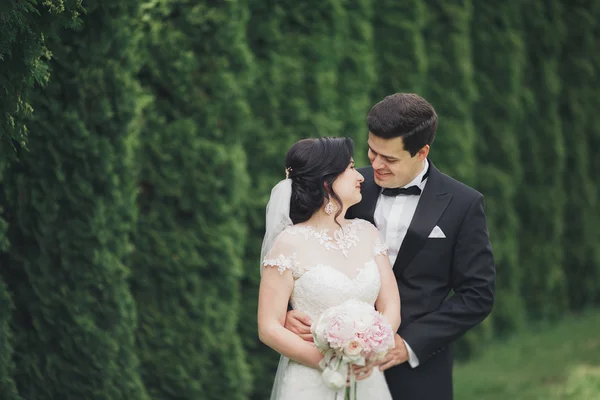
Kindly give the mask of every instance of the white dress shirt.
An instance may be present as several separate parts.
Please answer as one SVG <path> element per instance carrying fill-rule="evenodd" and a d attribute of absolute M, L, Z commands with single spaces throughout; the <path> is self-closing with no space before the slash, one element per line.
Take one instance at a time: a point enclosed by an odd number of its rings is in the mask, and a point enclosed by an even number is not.
<path fill-rule="evenodd" d="M 421 195 L 409 195 L 387 196 L 380 194 L 375 208 L 374 217 L 375 224 L 382 235 L 388 247 L 388 254 L 390 261 L 393 267 L 398 255 L 399 250 L 404 239 L 417 207 Z M 426 158 L 423 169 L 413 180 L 403 187 L 417 186 L 422 190 L 426 187 L 427 179 L 422 180 L 429 167 L 429 163 Z M 409 354 L 409 363 L 412 368 L 416 368 L 419 364 L 419 360 L 412 350 L 408 343 L 405 341 L 406 346 Z"/>

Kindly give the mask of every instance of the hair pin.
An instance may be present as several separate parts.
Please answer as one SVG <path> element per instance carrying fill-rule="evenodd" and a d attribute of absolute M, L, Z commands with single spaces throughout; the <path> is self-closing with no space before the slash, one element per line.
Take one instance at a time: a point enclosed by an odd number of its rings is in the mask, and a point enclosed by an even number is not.
<path fill-rule="evenodd" d="M 293 168 L 289 167 L 285 169 L 286 179 L 289 179 L 289 175 L 292 170 L 292 169 Z"/>

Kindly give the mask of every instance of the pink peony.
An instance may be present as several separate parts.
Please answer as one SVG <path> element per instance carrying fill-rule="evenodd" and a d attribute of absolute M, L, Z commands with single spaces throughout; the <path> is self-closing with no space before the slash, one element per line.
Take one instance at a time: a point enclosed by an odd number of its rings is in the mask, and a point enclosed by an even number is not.
<path fill-rule="evenodd" d="M 341 318 L 337 318 L 333 320 L 328 332 L 327 333 L 327 341 L 335 348 L 339 348 L 344 347 L 347 342 L 351 340 L 354 336 L 354 332 L 351 325 L 347 323 Z"/>
<path fill-rule="evenodd" d="M 315 345 L 324 355 L 322 376 L 329 387 L 336 387 L 339 382 L 339 372 L 345 377 L 345 372 L 352 365 L 365 365 L 365 361 L 379 358 L 394 346 L 394 334 L 390 325 L 381 314 L 374 309 L 373 305 L 355 300 L 349 300 L 339 305 L 327 309 L 311 327 Z"/>

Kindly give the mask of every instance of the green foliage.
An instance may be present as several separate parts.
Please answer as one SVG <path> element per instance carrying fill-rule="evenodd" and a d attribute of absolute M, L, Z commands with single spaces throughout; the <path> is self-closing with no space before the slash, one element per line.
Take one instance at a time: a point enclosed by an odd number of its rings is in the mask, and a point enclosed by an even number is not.
<path fill-rule="evenodd" d="M 13 320 L 15 344 L 15 381 L 22 397 L 28 399 L 111 399 L 142 400 L 147 399 L 139 374 L 134 339 L 136 321 L 135 306 L 127 285 L 128 269 L 123 263 L 131 249 L 129 237 L 134 228 L 136 212 L 135 162 L 139 128 L 139 88 L 134 76 L 137 32 L 132 24 L 138 19 L 137 1 L 105 1 L 86 3 L 88 25 L 48 41 L 56 54 L 50 64 L 54 76 L 43 93 L 38 91 L 32 95 L 32 103 L 36 109 L 36 118 L 30 122 L 29 151 L 20 150 L 19 161 L 7 170 L 2 192 L 11 247 L 1 258 L 3 277 L 10 289 L 16 309 Z"/>
<path fill-rule="evenodd" d="M 80 0 L 4 0 L 0 6 L 0 149 L 4 149 L 4 158 L 12 157 L 12 147 L 16 144 L 24 147 L 27 134 L 25 120 L 33 110 L 29 102 L 29 91 L 36 85 L 46 85 L 50 75 L 48 62 L 52 55 L 51 50 L 46 45 L 46 41 L 58 33 L 60 28 L 77 26 L 80 22 L 80 15 L 83 10 Z"/>
<path fill-rule="evenodd" d="M 13 305 L 7 288 L 4 282 L 0 278 L 0 398 L 8 400 L 20 400 L 13 377 L 14 369 L 12 336 L 10 330 L 10 325 L 13 309 Z"/>
<path fill-rule="evenodd" d="M 336 90 L 339 94 L 339 102 L 340 118 L 342 125 L 337 135 L 353 137 L 355 145 L 355 161 L 357 166 L 368 165 L 366 115 L 373 105 L 370 94 L 372 88 L 376 85 L 377 71 L 375 67 L 377 58 L 375 48 L 374 27 L 376 23 L 374 11 L 370 0 L 358 0 L 350 2 L 343 2 L 343 9 L 340 13 L 344 17 L 336 43 L 342 43 L 342 52 L 337 71 L 337 86 L 329 90 Z"/>
<path fill-rule="evenodd" d="M 563 2 L 563 8 L 570 10 L 563 15 L 567 28 L 567 35 L 560 58 L 560 78 L 561 82 L 560 105 L 560 116 L 564 132 L 564 147 L 566 155 L 566 162 L 563 181 L 559 183 L 567 194 L 564 215 L 564 275 L 567 281 L 567 289 L 571 307 L 577 309 L 594 304 L 600 303 L 600 292 L 597 287 L 600 280 L 600 248 L 594 239 L 600 237 L 600 221 L 598 213 L 600 207 L 597 175 L 599 169 L 594 169 L 591 163 L 598 148 L 593 146 L 592 135 L 597 132 L 600 116 L 596 111 L 600 103 L 596 89 L 600 83 L 600 72 L 597 67 L 599 58 L 595 55 L 600 43 L 597 28 L 600 11 L 600 4 L 593 1 L 580 1 L 572 3 Z"/>
<path fill-rule="evenodd" d="M 425 3 L 419 0 L 404 1 L 384 0 L 373 0 L 377 10 L 373 24 L 374 28 L 376 59 L 375 65 L 377 69 L 378 81 L 373 93 L 374 101 L 378 101 L 391 94 L 398 92 L 413 92 L 423 95 L 428 83 L 427 74 L 428 55 L 423 32 L 426 28 L 426 15 L 427 9 Z"/>
<path fill-rule="evenodd" d="M 597 231 L 600 227 L 600 195 L 600 163 L 600 157 L 596 156 L 600 148 L 600 121 L 600 114 L 594 106 L 600 100 L 597 96 L 592 99 L 594 103 L 586 104 L 585 111 L 580 111 L 585 113 L 590 123 L 587 129 L 587 140 L 589 149 L 588 168 L 588 173 L 596 190 L 596 194 L 593 203 L 594 207 L 590 215 L 586 215 L 586 219 L 590 220 L 590 225 L 595 226 Z M 593 6 L 590 7 L 590 14 L 587 14 L 587 18 L 592 17 L 593 21 L 595 35 L 593 37 L 596 44 L 600 38 L 598 31 L 598 27 L 600 24 L 600 14 L 599 3 L 593 2 Z M 593 68 L 594 82 L 598 83 L 600 79 L 600 57 L 596 51 L 592 54 L 588 55 L 592 62 L 587 64 L 587 68 Z M 596 295 L 594 302 L 596 306 L 600 305 L 600 281 L 596 281 L 596 287 L 595 291 Z M 594 244 L 597 237 L 597 232 L 595 236 L 587 236 L 585 240 Z M 595 245 L 596 257 L 598 257 L 599 247 Z M 596 262 L 596 271 L 600 266 L 600 262 Z M 589 69 L 585 76 L 589 76 L 590 72 Z M 588 36 L 587 41 L 592 39 Z M 577 8 L 581 11 L 581 6 Z M 598 272 L 594 273 L 597 277 Z M 588 284 L 593 281 L 589 280 Z"/>
<path fill-rule="evenodd" d="M 0 398 L 8 400 L 20 400 L 13 377 L 14 370 L 13 351 L 13 339 L 10 324 L 12 315 L 14 308 L 8 289 L 0 275 Z M 5 252 L 8 248 L 8 241 L 6 237 L 6 233 L 7 225 L 4 219 L 0 218 L 0 252 Z M 0 166 L 0 179 L 2 176 L 2 169 Z M 0 207 L 0 217 L 3 211 Z"/>
<path fill-rule="evenodd" d="M 10 0 L 0 3 L 0 181 L 4 170 L 15 157 L 14 148 L 25 146 L 27 131 L 24 121 L 31 114 L 32 108 L 28 101 L 28 92 L 35 84 L 44 85 L 49 78 L 48 60 L 52 55 L 45 45 L 45 37 L 50 37 L 59 27 L 76 25 L 79 21 L 78 16 L 82 8 L 79 1 L 60 2 L 30 0 L 26 1 Z M 0 279 L 0 362 L 0 397 L 7 400 L 18 398 L 15 385 L 11 375 L 13 368 L 11 335 L 9 323 L 13 308 L 12 301 L 5 285 Z M 6 222 L 0 217 L 0 251 L 6 251 L 8 244 L 6 236 Z M 0 206 L 0 216 L 4 213 Z"/>
<path fill-rule="evenodd" d="M 522 228 L 520 236 L 521 252 L 520 262 L 522 267 L 521 294 L 531 315 L 535 317 L 559 317 L 567 307 L 567 291 L 564 267 L 564 212 L 566 196 L 562 178 L 565 173 L 565 150 L 562 125 L 559 112 L 559 99 L 561 91 L 561 79 L 559 73 L 562 45 L 565 38 L 565 26 L 562 17 L 565 11 L 557 0 L 528 2 L 522 6 L 528 60 L 525 70 L 524 104 L 525 120 L 520 130 L 521 161 L 524 173 L 524 181 L 520 188 L 518 210 Z"/>
<path fill-rule="evenodd" d="M 448 0 L 443 2 L 428 0 L 426 4 L 426 20 L 423 34 L 427 56 L 427 83 L 423 95 L 434 107 L 439 117 L 438 133 L 432 147 L 431 158 L 442 171 L 470 185 L 475 182 L 475 168 L 476 164 L 475 149 L 476 136 L 473 121 L 472 109 L 476 94 L 476 88 L 473 78 L 473 67 L 471 53 L 471 36 L 472 6 L 470 0 Z"/>
<path fill-rule="evenodd" d="M 312 129 L 311 136 L 336 136 L 340 134 L 343 124 L 339 107 L 340 93 L 334 89 L 339 84 L 338 66 L 343 54 L 342 46 L 338 45 L 346 39 L 341 36 L 344 14 L 342 0 L 326 0 L 303 3 L 296 5 L 294 14 L 288 15 L 289 21 L 285 23 L 295 25 L 300 35 L 300 44 L 304 73 L 304 82 L 310 114 Z M 304 30 L 307 34 L 302 36 Z M 311 28 L 307 32 L 307 27 Z"/>
<path fill-rule="evenodd" d="M 522 109 L 522 91 L 526 58 L 519 1 L 507 1 L 497 4 L 473 2 L 473 19 L 472 33 L 473 51 L 474 76 L 479 96 L 473 107 L 474 122 L 476 127 L 477 181 L 476 188 L 484 194 L 487 220 L 497 269 L 497 298 L 492 317 L 496 333 L 510 332 L 522 326 L 525 321 L 524 305 L 519 292 L 522 276 L 519 254 L 519 218 L 516 209 L 522 177 L 519 141 L 519 131 L 524 121 Z"/>
<path fill-rule="evenodd" d="M 243 39 L 247 13 L 243 3 L 234 1 L 213 5 L 183 1 L 147 4 L 143 17 L 146 57 L 139 79 L 151 95 L 151 103 L 146 110 L 140 162 L 142 169 L 138 204 L 140 214 L 132 262 L 133 276 L 130 284 L 139 309 L 138 349 L 144 383 L 152 399 L 245 399 L 250 389 L 250 376 L 237 327 L 240 300 L 239 285 L 246 232 L 243 221 L 244 201 L 248 186 L 248 172 L 241 140 L 248 132 L 252 119 L 245 92 L 251 60 Z"/>

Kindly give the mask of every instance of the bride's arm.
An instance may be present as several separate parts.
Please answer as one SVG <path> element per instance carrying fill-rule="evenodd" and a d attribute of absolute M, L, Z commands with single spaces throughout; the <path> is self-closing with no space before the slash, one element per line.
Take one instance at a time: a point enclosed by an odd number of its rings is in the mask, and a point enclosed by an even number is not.
<path fill-rule="evenodd" d="M 391 325 L 394 332 L 397 332 L 401 322 L 400 311 L 400 297 L 395 276 L 387 254 L 382 253 L 374 257 L 379 268 L 381 283 L 381 288 L 376 303 L 376 309 L 381 312 Z"/>
<path fill-rule="evenodd" d="M 378 266 L 380 274 L 381 286 L 379 294 L 375 306 L 377 311 L 381 312 L 386 319 L 390 323 L 394 334 L 398 331 L 401 321 L 400 310 L 400 297 L 394 274 L 386 251 L 381 251 L 375 256 L 375 260 Z M 354 371 L 360 379 L 364 379 L 370 376 L 374 365 L 380 365 L 377 363 L 373 364 L 369 364 L 364 367 L 356 367 Z M 399 335 L 395 334 L 395 337 Z"/>
<path fill-rule="evenodd" d="M 260 285 L 258 307 L 258 325 L 259 339 L 265 344 L 286 357 L 307 366 L 318 369 L 320 361 L 323 357 L 313 344 L 305 341 L 295 334 L 284 328 L 288 302 L 293 289 L 294 281 L 291 271 L 287 270 L 281 275 L 276 266 L 266 266 L 263 270 Z"/>

